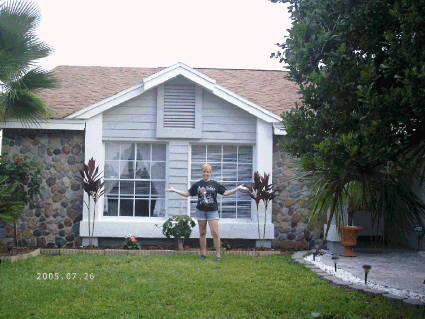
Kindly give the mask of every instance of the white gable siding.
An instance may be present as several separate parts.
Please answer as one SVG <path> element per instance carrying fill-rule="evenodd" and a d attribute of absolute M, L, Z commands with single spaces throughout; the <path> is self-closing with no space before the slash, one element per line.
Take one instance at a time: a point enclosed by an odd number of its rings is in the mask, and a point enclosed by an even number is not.
<path fill-rule="evenodd" d="M 125 140 L 141 140 L 145 139 L 150 140 L 156 136 L 157 111 L 156 106 L 156 90 L 151 90 L 120 105 L 105 111 L 103 117 L 103 139 L 106 140 L 110 139 Z"/>
<path fill-rule="evenodd" d="M 255 144 L 256 140 L 256 118 L 250 114 L 236 106 L 229 103 L 204 90 L 203 93 L 203 106 L 202 113 L 203 129 L 202 138 L 199 142 L 247 143 Z"/>

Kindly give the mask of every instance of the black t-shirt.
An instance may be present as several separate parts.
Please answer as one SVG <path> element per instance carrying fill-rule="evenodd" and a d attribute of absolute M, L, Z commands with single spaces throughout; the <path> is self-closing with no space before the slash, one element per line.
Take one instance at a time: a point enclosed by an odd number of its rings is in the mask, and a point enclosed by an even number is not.
<path fill-rule="evenodd" d="M 226 190 L 224 186 L 216 182 L 211 180 L 207 182 L 201 180 L 192 185 L 192 187 L 188 190 L 192 197 L 193 196 L 198 195 L 198 199 L 196 208 L 202 211 L 218 211 L 217 197 L 217 193 L 223 195 Z"/>

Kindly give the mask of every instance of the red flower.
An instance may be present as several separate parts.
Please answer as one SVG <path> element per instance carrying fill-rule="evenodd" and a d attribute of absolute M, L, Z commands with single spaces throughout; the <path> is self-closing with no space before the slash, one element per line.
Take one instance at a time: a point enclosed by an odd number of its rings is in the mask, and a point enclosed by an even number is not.
<path fill-rule="evenodd" d="M 16 163 L 18 163 L 18 164 L 22 162 L 23 161 L 21 157 L 17 157 L 16 159 Z"/>
<path fill-rule="evenodd" d="M 133 242 L 135 242 L 137 240 L 133 237 L 132 236 L 130 240 Z"/>

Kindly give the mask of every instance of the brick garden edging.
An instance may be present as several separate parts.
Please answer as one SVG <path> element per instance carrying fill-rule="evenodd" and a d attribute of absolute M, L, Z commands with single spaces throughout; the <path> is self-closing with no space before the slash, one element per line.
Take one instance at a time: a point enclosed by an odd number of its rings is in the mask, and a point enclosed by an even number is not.
<path fill-rule="evenodd" d="M 24 260 L 31 257 L 35 257 L 39 255 L 40 255 L 40 249 L 37 249 L 33 251 L 25 254 L 22 254 L 14 256 L 0 256 L 0 263 L 2 263 L 7 260 L 11 262 L 15 262 L 20 260 Z"/>
<path fill-rule="evenodd" d="M 95 250 L 73 249 L 41 249 L 41 255 L 97 255 L 112 256 L 135 255 L 178 255 L 182 254 L 195 255 L 200 255 L 200 250 L 181 251 L 175 250 L 121 250 L 113 249 Z M 281 251 L 233 251 L 224 251 L 220 254 L 225 255 L 245 255 L 257 257 L 261 257 L 273 255 L 277 255 L 281 254 Z M 207 251 L 206 255 L 209 256 L 215 255 L 215 251 Z"/>
<path fill-rule="evenodd" d="M 292 260 L 304 266 L 314 272 L 318 275 L 320 279 L 324 280 L 338 287 L 343 287 L 358 291 L 375 297 L 376 296 L 380 295 L 386 299 L 390 303 L 398 305 L 402 305 L 407 308 L 425 308 L 425 303 L 419 300 L 413 299 L 409 299 L 402 297 L 390 294 L 380 290 L 374 289 L 370 289 L 364 286 L 354 284 L 350 282 L 344 281 L 339 278 L 335 277 L 324 271 L 310 262 L 303 258 L 311 254 L 311 251 L 300 251 L 295 253 L 291 257 Z"/>

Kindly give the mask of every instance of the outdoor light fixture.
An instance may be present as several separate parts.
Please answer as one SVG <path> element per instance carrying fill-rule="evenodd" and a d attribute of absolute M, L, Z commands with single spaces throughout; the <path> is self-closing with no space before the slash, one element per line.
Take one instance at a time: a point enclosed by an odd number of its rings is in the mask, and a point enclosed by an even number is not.
<path fill-rule="evenodd" d="M 317 252 L 317 248 L 315 246 L 312 250 L 313 254 L 313 261 L 315 261 L 316 256 Z"/>
<path fill-rule="evenodd" d="M 337 270 L 337 265 L 339 257 L 333 256 L 335 257 L 332 257 L 333 262 L 335 266 L 335 273 Z"/>
<path fill-rule="evenodd" d="M 371 266 L 369 265 L 364 265 L 362 266 L 365 274 L 365 284 L 367 284 L 367 275 L 371 268 Z"/>

